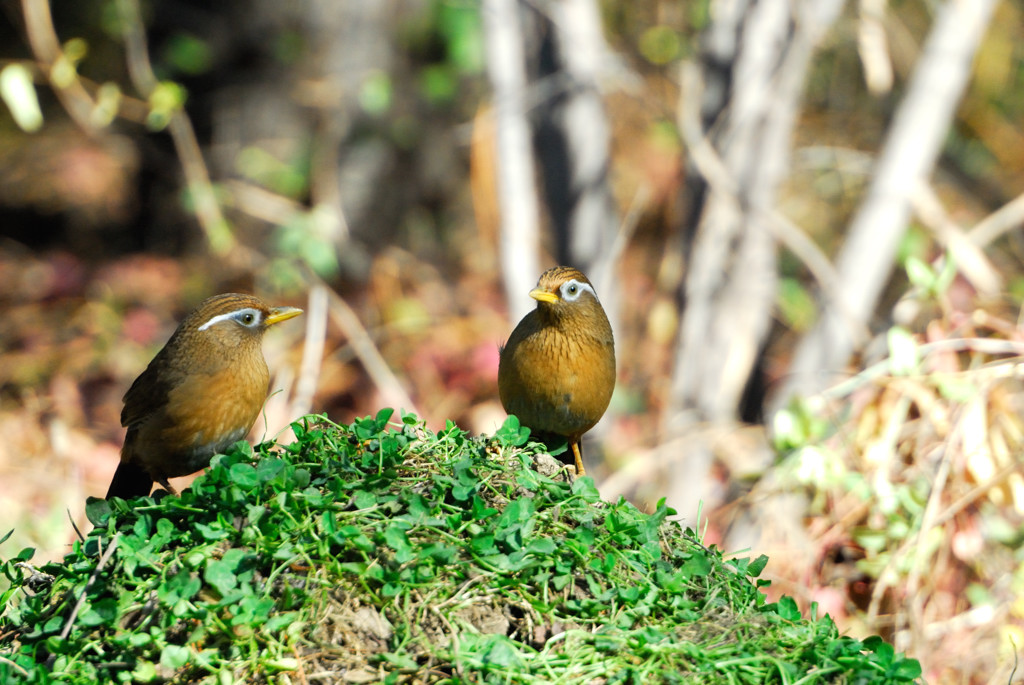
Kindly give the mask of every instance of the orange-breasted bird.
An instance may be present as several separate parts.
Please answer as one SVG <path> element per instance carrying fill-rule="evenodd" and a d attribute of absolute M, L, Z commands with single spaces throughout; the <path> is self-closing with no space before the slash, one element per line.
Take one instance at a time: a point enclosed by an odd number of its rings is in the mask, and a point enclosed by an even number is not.
<path fill-rule="evenodd" d="M 567 437 L 578 475 L 585 475 L 580 442 L 582 436 L 598 422 L 606 410 L 615 386 L 616 372 L 613 334 L 609 322 L 592 285 L 583 273 L 574 268 L 559 266 L 544 272 L 529 296 L 538 301 L 536 307 L 521 320 L 500 352 L 498 382 L 500 399 L 507 413 L 514 415 L 542 440 L 551 435 Z"/>
<path fill-rule="evenodd" d="M 212 457 L 247 435 L 260 412 L 269 390 L 269 373 L 260 345 L 268 327 L 303 313 L 294 307 L 271 307 L 252 295 L 228 293 L 206 299 L 181 322 L 172 336 L 126 393 L 120 423 L 128 428 L 119 463 L 106 496 L 128 498 L 148 495 L 155 481 L 173 493 L 167 479 L 193 473 L 208 466 Z"/>

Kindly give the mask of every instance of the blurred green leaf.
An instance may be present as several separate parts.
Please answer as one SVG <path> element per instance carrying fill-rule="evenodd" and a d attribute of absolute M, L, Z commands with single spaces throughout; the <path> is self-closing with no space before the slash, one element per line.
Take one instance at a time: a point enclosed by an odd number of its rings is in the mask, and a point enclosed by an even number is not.
<path fill-rule="evenodd" d="M 206 42 L 190 34 L 179 33 L 170 37 L 164 51 L 164 60 L 180 72 L 190 75 L 194 75 L 206 73 L 212 65 L 212 51 Z"/>
<path fill-rule="evenodd" d="M 1014 276 L 1009 284 L 1008 289 L 1011 296 L 1014 301 L 1024 301 L 1024 276 Z"/>
<path fill-rule="evenodd" d="M 689 22 L 692 28 L 699 31 L 705 28 L 710 20 L 710 4 L 709 0 L 696 0 L 698 1 L 688 3 Z"/>
<path fill-rule="evenodd" d="M 653 145 L 662 150 L 675 154 L 680 154 L 682 150 L 682 146 L 681 135 L 677 126 L 673 121 L 666 119 L 660 119 L 649 125 L 647 133 L 647 138 Z"/>
<path fill-rule="evenodd" d="M 281 160 L 263 148 L 257 145 L 251 145 L 244 148 L 239 152 L 235 160 L 235 168 L 239 173 L 277 193 L 293 199 L 301 198 L 308 190 L 308 175 L 305 161 L 290 164 Z"/>
<path fill-rule="evenodd" d="M 853 528 L 852 537 L 854 541 L 868 552 L 873 553 L 878 553 L 885 549 L 887 541 L 887 537 L 885 531 L 878 530 L 865 526 Z M 876 561 L 880 558 L 881 557 L 876 557 Z"/>
<path fill-rule="evenodd" d="M 364 111 L 372 115 L 382 115 L 390 109 L 392 103 L 393 87 L 390 77 L 385 71 L 373 71 L 363 83 L 358 96 L 359 102 Z"/>
<path fill-rule="evenodd" d="M 82 38 L 75 38 L 70 39 L 63 44 L 62 49 L 64 57 L 73 64 L 76 65 L 82 61 L 88 54 L 88 43 Z"/>
<path fill-rule="evenodd" d="M 676 59 L 681 53 L 682 46 L 680 34 L 670 26 L 658 25 L 649 28 L 642 33 L 638 46 L 641 54 L 650 62 L 657 65 L 664 65 Z"/>
<path fill-rule="evenodd" d="M 794 331 L 801 332 L 809 330 L 817 318 L 817 309 L 814 298 L 798 279 L 790 278 L 782 278 L 779 282 L 777 303 L 783 322 Z"/>
<path fill-rule="evenodd" d="M 905 260 L 904 265 L 910 283 L 915 286 L 929 292 L 933 291 L 937 279 L 935 273 L 929 264 L 915 256 L 911 255 Z"/>
<path fill-rule="evenodd" d="M 458 90 L 458 80 L 452 69 L 446 65 L 430 65 L 422 70 L 420 77 L 420 88 L 426 100 L 434 104 L 443 104 L 453 100 Z"/>
<path fill-rule="evenodd" d="M 77 69 L 79 62 L 88 54 L 88 43 L 82 38 L 71 38 L 62 47 L 62 51 L 52 65 L 50 75 L 52 82 L 59 88 L 69 87 L 78 77 Z"/>
<path fill-rule="evenodd" d="M 285 29 L 280 31 L 275 37 L 272 44 L 272 52 L 275 58 L 280 62 L 287 65 L 295 64 L 302 57 L 306 50 L 306 38 L 301 31 Z"/>
<path fill-rule="evenodd" d="M 277 234 L 277 247 L 281 253 L 299 259 L 316 273 L 327 278 L 332 277 L 338 273 L 339 267 L 336 248 L 333 241 L 338 229 L 340 220 L 333 208 L 326 205 L 318 205 L 307 212 L 296 212 L 287 223 L 279 228 Z"/>
<path fill-rule="evenodd" d="M 173 81 L 161 81 L 154 89 L 147 100 L 151 110 L 147 117 L 147 125 L 153 130 L 161 130 L 167 126 L 174 112 L 182 108 L 187 98 L 187 94 L 183 86 Z"/>
<path fill-rule="evenodd" d="M 475 3 L 463 3 L 445 2 L 440 5 L 438 20 L 439 31 L 446 38 L 449 63 L 464 74 L 475 74 L 482 71 L 484 63 L 483 37 L 479 6 Z"/>
<path fill-rule="evenodd" d="M 901 238 L 899 245 L 897 255 L 897 260 L 901 265 L 905 263 L 909 257 L 913 256 L 922 259 L 928 252 L 932 244 L 932 240 L 929 234 L 919 226 L 915 225 L 911 225 Z"/>

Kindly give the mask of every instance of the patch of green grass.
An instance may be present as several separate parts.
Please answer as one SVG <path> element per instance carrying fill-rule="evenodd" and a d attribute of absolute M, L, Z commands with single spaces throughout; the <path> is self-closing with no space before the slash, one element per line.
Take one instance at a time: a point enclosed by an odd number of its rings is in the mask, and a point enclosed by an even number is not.
<path fill-rule="evenodd" d="M 288 446 L 239 444 L 178 496 L 89 502 L 95 529 L 60 562 L 33 569 L 30 549 L 2 562 L 9 587 L 0 594 L 0 682 L 356 682 L 855 683 L 914 682 L 921 667 L 879 639 L 860 641 L 840 636 L 828 617 L 804 619 L 791 599 L 767 604 L 757 577 L 768 559 L 726 559 L 668 518 L 675 512 L 662 503 L 649 515 L 623 501 L 604 503 L 589 477 L 567 482 L 564 471 L 512 418 L 492 437 L 472 438 L 453 424 L 434 434 L 409 414 L 393 425 L 389 409 L 344 427 L 317 415 L 293 424 L 298 441 Z"/>

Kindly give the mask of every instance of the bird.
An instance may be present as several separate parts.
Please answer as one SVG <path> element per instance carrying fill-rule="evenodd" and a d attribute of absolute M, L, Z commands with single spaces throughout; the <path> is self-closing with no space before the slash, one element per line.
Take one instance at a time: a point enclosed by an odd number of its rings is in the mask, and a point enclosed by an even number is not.
<path fill-rule="evenodd" d="M 577 476 L 586 475 L 580 442 L 583 435 L 599 421 L 607 409 L 615 386 L 616 370 L 613 333 L 610 324 L 593 286 L 584 274 L 573 267 L 557 266 L 544 272 L 528 295 L 537 301 L 536 307 L 521 320 L 499 352 L 498 386 L 501 403 L 508 414 L 514 415 L 540 439 L 546 441 L 552 436 L 563 436 L 568 440 Z"/>
<path fill-rule="evenodd" d="M 127 430 L 118 465 L 105 498 L 134 498 L 148 495 L 156 482 L 173 494 L 168 478 L 187 475 L 207 467 L 213 455 L 222 452 L 247 435 L 262 408 L 269 389 L 269 371 L 262 352 L 262 337 L 269 327 L 303 313 L 301 309 L 285 306 L 272 308 L 256 296 L 228 292 L 208 298 L 183 319 L 168 341 L 124 394 L 121 423 Z"/>

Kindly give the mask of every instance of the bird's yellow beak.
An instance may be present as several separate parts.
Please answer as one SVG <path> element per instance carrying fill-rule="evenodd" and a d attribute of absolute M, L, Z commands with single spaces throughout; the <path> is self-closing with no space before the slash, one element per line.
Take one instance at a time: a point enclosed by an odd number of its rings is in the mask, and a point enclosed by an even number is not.
<path fill-rule="evenodd" d="M 534 299 L 540 302 L 552 303 L 556 303 L 559 299 L 557 295 L 547 290 L 539 288 L 536 288 L 530 291 L 529 296 Z"/>
<path fill-rule="evenodd" d="M 271 309 L 269 315 L 265 320 L 264 325 L 269 326 L 293 318 L 303 313 L 303 310 L 297 308 L 285 306 L 287 307 L 279 307 Z"/>

